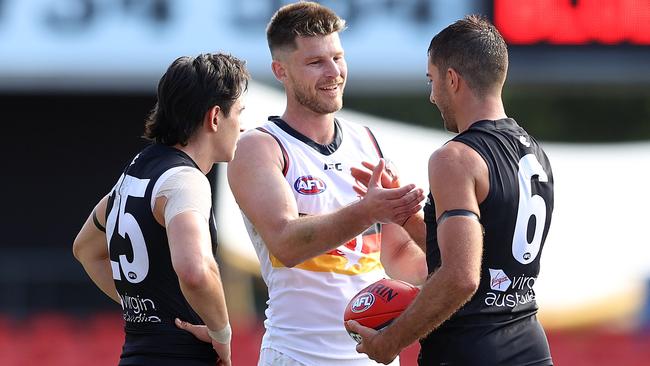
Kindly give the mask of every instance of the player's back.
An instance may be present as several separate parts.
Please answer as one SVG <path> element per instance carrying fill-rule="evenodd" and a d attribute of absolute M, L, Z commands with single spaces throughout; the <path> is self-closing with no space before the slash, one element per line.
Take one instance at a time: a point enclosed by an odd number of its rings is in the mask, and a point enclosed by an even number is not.
<path fill-rule="evenodd" d="M 179 169 L 196 166 L 189 156 L 179 150 L 159 144 L 154 144 L 144 149 L 128 166 L 111 192 L 107 210 L 107 234 L 113 278 L 122 302 L 126 336 L 120 365 L 141 364 L 163 364 L 164 360 L 182 359 L 186 363 L 192 359 L 201 360 L 208 364 L 215 364 L 216 354 L 209 343 L 201 342 L 188 332 L 179 329 L 173 324 L 176 317 L 197 324 L 203 324 L 182 294 L 177 276 L 172 266 L 171 257 L 165 228 L 155 220 L 152 210 L 156 191 L 164 180 Z"/>
<path fill-rule="evenodd" d="M 489 171 L 489 191 L 484 201 L 479 204 L 481 223 L 484 229 L 483 252 L 480 284 L 476 292 L 468 302 L 426 340 L 423 349 L 434 351 L 425 357 L 438 357 L 437 352 L 445 348 L 448 355 L 453 354 L 456 362 L 472 364 L 472 353 L 459 351 L 470 344 L 482 358 L 492 354 L 494 359 L 483 359 L 484 364 L 495 364 L 504 365 L 525 362 L 548 364 L 550 359 L 544 333 L 534 316 L 538 310 L 533 287 L 539 273 L 542 250 L 550 225 L 553 208 L 553 175 L 547 156 L 535 140 L 511 118 L 493 121 L 479 121 L 453 139 L 470 147 L 484 159 Z M 434 203 L 430 195 L 425 208 L 425 221 L 427 225 L 427 261 L 430 273 L 440 266 L 441 261 L 436 232 L 437 228 Z M 514 336 L 520 336 L 523 345 L 519 350 L 508 344 Z M 458 339 L 445 344 L 439 344 L 444 339 Z M 507 334 L 495 335 L 506 328 Z M 509 354 L 508 347 L 513 351 L 519 354 Z M 526 350 L 522 356 L 520 349 Z"/>

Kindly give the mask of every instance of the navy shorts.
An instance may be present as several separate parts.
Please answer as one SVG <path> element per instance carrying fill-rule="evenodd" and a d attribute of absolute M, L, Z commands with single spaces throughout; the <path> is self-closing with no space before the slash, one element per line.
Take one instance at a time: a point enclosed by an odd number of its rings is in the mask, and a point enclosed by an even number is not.
<path fill-rule="evenodd" d="M 472 324 L 465 324 L 461 326 L 444 326 L 433 332 L 425 339 L 421 341 L 421 350 L 417 361 L 420 366 L 470 366 L 474 365 L 487 366 L 513 366 L 517 365 L 536 366 L 546 366 L 553 365 L 547 338 L 541 325 L 537 320 L 535 314 L 524 318 L 498 323 Z"/>

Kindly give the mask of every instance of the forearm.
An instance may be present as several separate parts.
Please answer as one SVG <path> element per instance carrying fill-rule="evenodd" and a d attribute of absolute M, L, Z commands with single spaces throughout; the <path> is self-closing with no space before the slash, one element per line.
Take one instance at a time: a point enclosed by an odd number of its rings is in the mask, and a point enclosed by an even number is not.
<path fill-rule="evenodd" d="M 108 246 L 106 239 L 105 233 L 99 230 L 93 222 L 92 213 L 87 219 L 74 241 L 73 246 L 73 253 L 75 257 L 82 265 L 88 275 L 98 288 L 117 303 L 122 303 L 116 289 L 112 275 L 112 271 L 109 259 Z M 101 212 L 105 211 L 106 197 L 95 207 L 95 211 Z M 105 220 L 101 216 L 102 225 Z"/>
<path fill-rule="evenodd" d="M 464 304 L 470 299 L 476 288 L 465 286 L 458 286 L 453 276 L 449 276 L 443 271 L 438 271 L 429 278 L 416 299 L 407 310 L 382 332 L 383 341 L 399 350 L 424 337 L 448 319 Z"/>
<path fill-rule="evenodd" d="M 391 278 L 398 279 L 408 282 L 415 285 L 421 285 L 426 281 L 427 271 L 426 257 L 424 252 L 415 242 L 401 226 L 394 224 L 388 224 L 382 226 L 382 242 L 381 261 L 385 268 L 387 273 Z"/>
<path fill-rule="evenodd" d="M 229 319 L 227 309 L 222 283 L 219 271 L 216 265 L 211 265 L 206 270 L 203 278 L 197 281 L 184 281 L 179 277 L 180 286 L 184 296 L 193 309 L 205 323 L 209 329 L 217 330 L 223 329 L 229 323 Z"/>
<path fill-rule="evenodd" d="M 336 248 L 363 232 L 375 222 L 368 217 L 361 202 L 356 202 L 333 213 L 328 214 L 302 217 L 288 221 L 282 230 L 278 233 L 274 233 L 272 240 L 267 243 L 272 254 L 278 258 L 285 265 L 291 267 L 301 263 L 306 260 L 314 257 Z"/>
<path fill-rule="evenodd" d="M 426 226 L 424 222 L 424 216 L 422 211 L 419 212 L 409 217 L 406 221 L 402 226 L 403 228 L 408 234 L 413 241 L 421 248 L 423 252 L 426 252 Z"/>
<path fill-rule="evenodd" d="M 112 275 L 110 264 L 107 258 L 103 259 L 79 259 L 86 272 L 91 279 L 100 290 L 113 300 L 119 304 L 121 304 L 121 300 L 117 291 L 115 285 Z"/>

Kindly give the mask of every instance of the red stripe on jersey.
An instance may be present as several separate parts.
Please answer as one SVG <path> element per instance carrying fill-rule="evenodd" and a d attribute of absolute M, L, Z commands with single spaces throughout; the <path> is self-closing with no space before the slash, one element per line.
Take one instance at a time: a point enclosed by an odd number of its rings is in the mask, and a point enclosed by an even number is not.
<path fill-rule="evenodd" d="M 383 158 L 383 154 L 374 135 L 368 127 L 364 126 L 364 127 L 370 138 L 380 158 Z"/>
<path fill-rule="evenodd" d="M 381 233 L 372 233 L 374 234 L 363 235 L 362 238 L 363 244 L 361 250 L 362 253 L 367 254 L 381 251 L 380 250 L 381 244 Z M 345 245 L 348 249 L 355 250 L 357 246 L 357 239 L 355 238 L 346 243 Z M 337 253 L 327 253 L 329 254 L 338 255 L 342 255 Z M 339 250 L 336 249 L 331 252 L 336 252 Z"/>
<path fill-rule="evenodd" d="M 282 171 L 284 176 L 286 177 L 288 170 L 290 161 L 288 155 L 288 154 L 285 148 L 281 142 L 274 134 L 267 130 L 262 127 L 257 127 L 256 129 L 260 131 L 268 134 L 274 138 L 278 144 L 282 152 L 284 165 Z"/>

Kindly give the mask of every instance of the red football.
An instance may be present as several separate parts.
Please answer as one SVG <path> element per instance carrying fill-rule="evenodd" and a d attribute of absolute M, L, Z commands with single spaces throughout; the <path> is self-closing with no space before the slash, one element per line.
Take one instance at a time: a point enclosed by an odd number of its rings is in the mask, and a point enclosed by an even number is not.
<path fill-rule="evenodd" d="M 418 288 L 406 282 L 398 280 L 384 278 L 368 286 L 355 295 L 346 307 L 344 314 L 344 321 L 353 320 L 364 326 L 379 330 L 385 327 L 403 312 L 415 298 L 419 292 Z M 359 343 L 361 341 L 357 333 L 348 331 L 351 337 Z"/>

